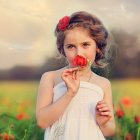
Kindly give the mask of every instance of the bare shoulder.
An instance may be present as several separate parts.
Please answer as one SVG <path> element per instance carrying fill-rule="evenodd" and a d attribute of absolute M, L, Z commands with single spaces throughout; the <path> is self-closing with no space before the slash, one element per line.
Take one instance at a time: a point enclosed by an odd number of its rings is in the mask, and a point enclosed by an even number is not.
<path fill-rule="evenodd" d="M 65 67 L 57 70 L 51 71 L 50 71 L 43 73 L 42 78 L 44 78 L 49 77 L 53 79 L 54 77 L 65 69 Z"/>
<path fill-rule="evenodd" d="M 39 93 L 43 93 L 46 92 L 47 89 L 51 90 L 53 88 L 54 82 L 54 72 L 52 71 L 48 71 L 50 72 L 46 72 L 42 74 L 39 85 L 39 91 L 38 89 Z"/>
<path fill-rule="evenodd" d="M 55 72 L 54 71 L 51 71 L 43 73 L 41 78 L 41 82 L 45 82 L 49 81 L 49 83 L 53 82 Z"/>
<path fill-rule="evenodd" d="M 57 70 L 51 71 L 50 71 L 43 73 L 42 78 L 41 76 L 41 81 L 45 81 L 46 85 L 48 82 L 48 84 L 52 83 L 54 87 L 56 83 L 60 81 L 61 81 L 61 73 L 62 73 L 65 68 L 66 70 L 66 67 L 64 67 L 62 68 Z"/>
<path fill-rule="evenodd" d="M 104 77 L 100 76 L 96 74 L 95 73 L 95 78 L 97 82 L 98 85 L 102 88 L 105 93 L 109 91 L 110 89 L 111 91 L 111 84 L 110 80 Z"/>
<path fill-rule="evenodd" d="M 58 72 L 59 74 L 62 70 L 61 68 L 60 70 L 52 71 L 47 72 L 43 73 L 39 84 L 38 90 L 37 105 L 37 109 L 38 109 L 44 106 L 52 103 L 53 95 L 53 90 L 55 82 L 55 80 L 58 75 Z"/>

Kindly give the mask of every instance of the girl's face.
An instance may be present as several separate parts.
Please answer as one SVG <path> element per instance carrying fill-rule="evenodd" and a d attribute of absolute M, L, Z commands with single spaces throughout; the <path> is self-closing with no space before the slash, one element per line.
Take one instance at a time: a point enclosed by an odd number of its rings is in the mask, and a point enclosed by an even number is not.
<path fill-rule="evenodd" d="M 92 60 L 90 61 L 94 62 L 96 54 L 96 43 L 91 37 L 88 30 L 81 27 L 76 27 L 73 29 L 69 30 L 65 32 L 64 49 L 65 54 L 68 61 L 71 67 L 72 65 L 73 59 L 77 56 L 75 55 L 80 55 L 86 58 Z"/>

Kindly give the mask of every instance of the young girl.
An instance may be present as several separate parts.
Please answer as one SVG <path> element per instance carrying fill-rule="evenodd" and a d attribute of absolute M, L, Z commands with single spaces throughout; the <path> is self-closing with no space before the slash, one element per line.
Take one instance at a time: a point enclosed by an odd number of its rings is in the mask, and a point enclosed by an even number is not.
<path fill-rule="evenodd" d="M 69 65 L 61 69 L 44 73 L 42 77 L 40 82 L 37 100 L 36 113 L 37 122 L 40 127 L 45 129 L 46 128 L 44 140 L 105 140 L 105 136 L 106 137 L 114 135 L 115 129 L 115 123 L 114 121 L 111 85 L 108 79 L 100 76 L 91 71 L 91 64 L 101 65 L 99 62 L 105 57 L 107 41 L 108 34 L 106 29 L 98 18 L 91 14 L 83 11 L 74 13 L 70 16 L 66 16 L 60 19 L 56 27 L 55 34 L 57 38 L 57 47 L 60 53 L 65 56 L 69 64 Z"/>

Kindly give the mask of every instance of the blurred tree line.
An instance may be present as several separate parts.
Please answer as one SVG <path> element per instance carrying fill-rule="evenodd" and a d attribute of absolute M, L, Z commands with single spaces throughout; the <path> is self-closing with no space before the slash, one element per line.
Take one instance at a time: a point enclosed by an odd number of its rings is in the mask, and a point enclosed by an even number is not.
<path fill-rule="evenodd" d="M 103 68 L 97 68 L 91 69 L 95 72 L 106 77 L 113 78 L 131 78 L 131 77 L 135 78 L 140 77 L 140 39 L 139 32 L 134 34 L 135 33 L 128 33 L 127 31 L 119 30 L 113 30 L 112 29 L 111 34 L 113 37 L 113 42 L 111 43 L 110 50 L 111 55 L 109 59 L 108 60 L 109 65 L 107 67 Z M 65 59 L 63 58 L 59 58 L 55 56 L 54 57 L 48 58 L 47 59 L 45 63 L 40 67 L 33 67 L 21 66 L 17 66 L 9 70 L 1 70 L 0 73 L 0 80 L 17 80 L 21 79 L 23 80 L 40 79 L 42 74 L 47 71 L 54 70 L 58 69 L 66 65 Z"/>

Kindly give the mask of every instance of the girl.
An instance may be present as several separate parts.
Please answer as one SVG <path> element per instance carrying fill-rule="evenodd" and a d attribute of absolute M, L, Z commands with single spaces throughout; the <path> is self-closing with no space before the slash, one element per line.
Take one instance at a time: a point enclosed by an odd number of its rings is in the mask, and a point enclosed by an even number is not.
<path fill-rule="evenodd" d="M 60 53 L 65 56 L 69 64 L 65 67 L 61 69 L 44 73 L 42 77 L 40 82 L 37 100 L 36 113 L 37 122 L 40 127 L 45 129 L 46 128 L 44 140 L 105 140 L 105 136 L 106 137 L 114 135 L 115 129 L 115 125 L 113 112 L 112 101 L 111 85 L 108 79 L 100 76 L 91 71 L 91 64 L 102 65 L 98 62 L 105 57 L 107 41 L 108 34 L 105 28 L 99 19 L 93 15 L 84 11 L 80 11 L 75 13 L 70 16 L 66 16 L 60 19 L 56 27 L 55 34 L 57 38 L 57 47 Z"/>

